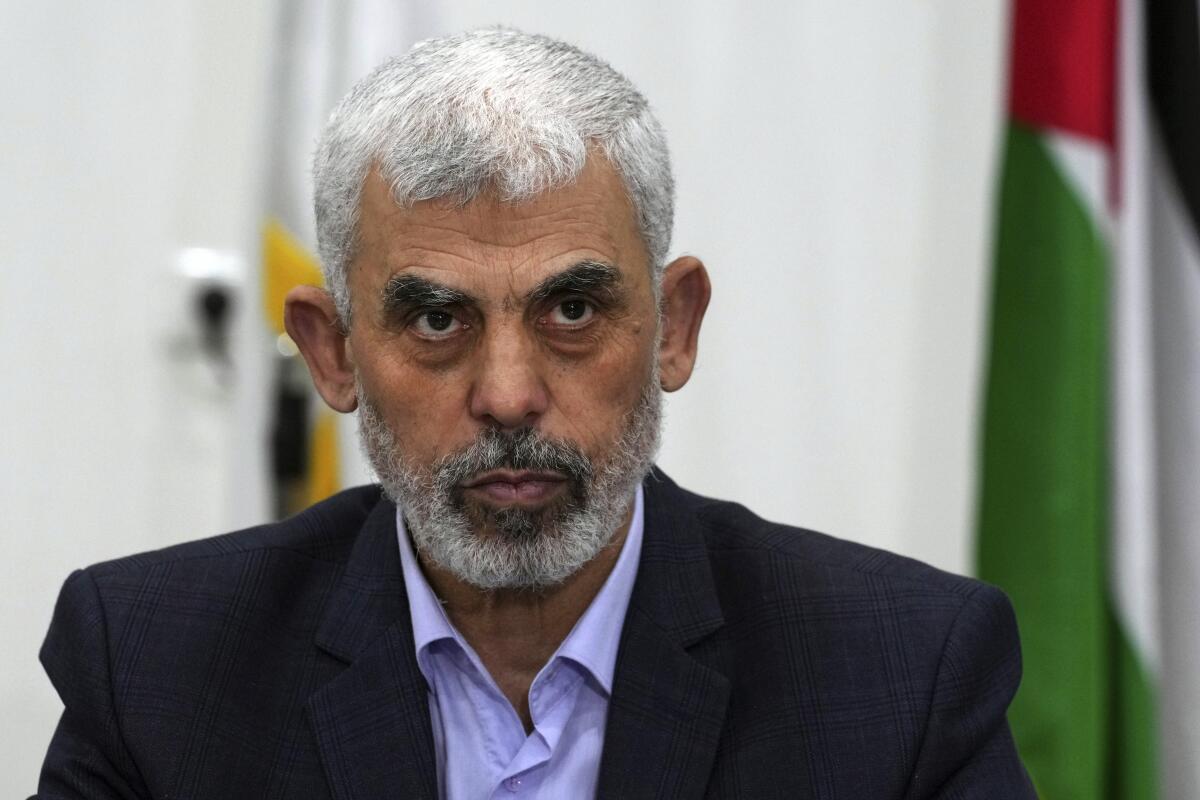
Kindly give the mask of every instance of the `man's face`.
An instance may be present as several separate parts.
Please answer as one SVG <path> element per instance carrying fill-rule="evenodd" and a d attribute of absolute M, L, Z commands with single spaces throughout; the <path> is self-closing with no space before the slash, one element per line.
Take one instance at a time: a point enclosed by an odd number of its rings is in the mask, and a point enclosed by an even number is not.
<path fill-rule="evenodd" d="M 486 195 L 461 208 L 444 201 L 427 201 L 402 209 L 393 202 L 384 180 L 373 173 L 364 185 L 359 224 L 359 249 L 349 274 L 353 313 L 348 349 L 355 368 L 365 449 L 388 491 L 401 506 L 421 552 L 466 581 L 485 587 L 546 585 L 560 581 L 596 554 L 625 519 L 631 492 L 649 464 L 657 444 L 660 397 L 656 367 L 657 311 L 645 249 L 621 180 L 606 162 L 593 156 L 577 183 L 524 203 L 504 203 Z"/>

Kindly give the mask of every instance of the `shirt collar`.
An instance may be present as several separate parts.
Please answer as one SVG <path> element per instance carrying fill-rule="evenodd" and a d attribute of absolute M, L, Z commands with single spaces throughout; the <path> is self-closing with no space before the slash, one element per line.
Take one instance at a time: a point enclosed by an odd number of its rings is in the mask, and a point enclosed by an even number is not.
<path fill-rule="evenodd" d="M 627 535 L 616 563 L 599 591 L 558 649 L 556 655 L 572 659 L 587 669 L 607 694 L 611 695 L 621 633 L 637 573 L 642 544 L 644 521 L 642 489 L 640 483 L 635 494 L 633 511 Z"/>
<path fill-rule="evenodd" d="M 451 639 L 462 642 L 460 636 L 449 620 L 441 603 L 434 593 L 420 567 L 408 534 L 401 509 L 397 507 L 396 524 L 403 578 L 410 609 L 414 641 L 418 663 L 427 680 L 432 684 L 432 677 L 426 669 L 424 654 L 431 644 L 442 639 Z"/>
<path fill-rule="evenodd" d="M 586 669 L 607 694 L 611 695 L 621 632 L 635 581 L 642 544 L 644 523 L 643 492 L 640 484 L 636 490 L 629 529 L 616 563 L 599 591 L 548 663 L 560 657 L 572 660 Z M 396 513 L 396 525 L 403 577 L 410 608 L 417 661 L 427 681 L 433 682 L 426 665 L 425 653 L 434 642 L 451 638 L 469 651 L 469 646 L 454 627 L 421 570 L 404 522 L 402 510 L 398 507 Z"/>

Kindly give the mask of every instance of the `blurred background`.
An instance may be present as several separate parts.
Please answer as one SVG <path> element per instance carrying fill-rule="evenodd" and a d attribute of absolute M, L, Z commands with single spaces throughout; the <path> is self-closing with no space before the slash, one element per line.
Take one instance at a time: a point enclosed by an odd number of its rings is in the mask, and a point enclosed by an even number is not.
<path fill-rule="evenodd" d="M 280 291 L 313 270 L 309 162 L 318 129 L 334 102 L 372 66 L 423 38 L 499 22 L 562 38 L 604 57 L 644 91 L 668 132 L 679 190 L 673 251 L 703 257 L 715 284 L 695 379 L 669 401 L 661 466 L 685 487 L 741 502 L 768 518 L 819 529 L 1000 583 L 1014 597 L 1025 641 L 1027 678 L 1013 715 L 1020 746 L 1045 797 L 1199 797 L 1200 637 L 1190 510 L 1196 452 L 1197 315 L 1200 275 L 1186 178 L 1155 178 L 1186 168 L 1163 147 L 1145 77 L 1149 26 L 1136 5 L 1107 0 L 732 3 L 674 0 L 577 4 L 532 0 L 296 0 L 104 3 L 64 1 L 0 4 L 0 366 L 0 508 L 6 657 L 0 663 L 0 780 L 9 795 L 30 791 L 62 705 L 35 659 L 63 579 L 86 564 L 262 522 L 338 487 L 371 480 L 357 451 L 353 420 L 321 416 L 277 320 Z M 1163 289 L 1152 281 L 1161 256 L 1179 267 Z"/>

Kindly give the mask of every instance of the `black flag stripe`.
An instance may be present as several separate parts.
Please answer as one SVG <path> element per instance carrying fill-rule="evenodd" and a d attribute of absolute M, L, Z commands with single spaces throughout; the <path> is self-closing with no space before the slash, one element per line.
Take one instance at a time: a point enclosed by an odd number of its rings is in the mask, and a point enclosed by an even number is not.
<path fill-rule="evenodd" d="M 1200 237 L 1200 25 L 1199 0 L 1145 0 L 1145 49 L 1151 102 L 1161 138 L 1194 232 Z"/>

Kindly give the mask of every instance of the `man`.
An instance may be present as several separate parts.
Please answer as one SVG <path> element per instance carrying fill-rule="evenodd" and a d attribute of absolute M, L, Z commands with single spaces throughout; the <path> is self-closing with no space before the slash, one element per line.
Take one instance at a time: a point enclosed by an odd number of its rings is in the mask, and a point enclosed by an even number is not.
<path fill-rule="evenodd" d="M 763 521 L 741 507 L 691 495 L 651 466 L 658 444 L 661 392 L 680 389 L 690 377 L 711 286 L 701 261 L 688 256 L 666 263 L 674 198 L 665 140 L 643 97 L 609 66 L 560 42 L 510 31 L 490 30 L 425 43 L 364 79 L 334 112 L 316 157 L 316 214 L 328 290 L 301 286 L 287 298 L 286 321 L 324 400 L 337 411 L 359 411 L 364 445 L 383 487 L 352 489 L 280 523 L 92 567 L 67 580 L 41 657 L 66 706 L 46 760 L 40 790 L 43 798 L 423 798 L 540 797 L 1032 798 L 1004 718 L 1021 671 L 1014 619 L 999 591 L 895 556 Z"/>

